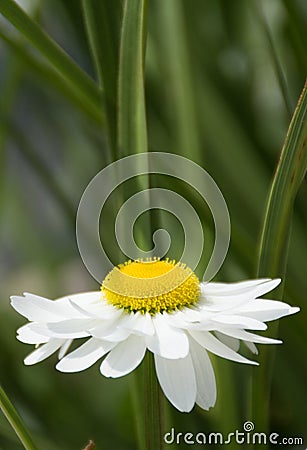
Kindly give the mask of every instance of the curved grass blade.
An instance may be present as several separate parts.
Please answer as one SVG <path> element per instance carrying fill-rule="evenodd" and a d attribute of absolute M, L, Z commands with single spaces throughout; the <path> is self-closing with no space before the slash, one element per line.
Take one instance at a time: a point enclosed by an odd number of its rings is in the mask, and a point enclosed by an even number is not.
<path fill-rule="evenodd" d="M 62 48 L 43 31 L 39 25 L 22 10 L 14 0 L 1 0 L 0 5 L 0 13 L 17 29 L 22 33 L 25 38 L 29 40 L 32 44 L 49 62 L 66 81 L 72 84 L 82 98 L 99 107 L 101 106 L 100 97 L 101 99 L 101 92 L 93 80 L 66 54 Z"/>
<path fill-rule="evenodd" d="M 259 250 L 259 257 L 258 276 L 280 277 L 284 279 L 286 268 L 288 243 L 289 241 L 292 212 L 295 198 L 307 168 L 307 83 L 306 83 L 294 113 L 281 154 L 274 178 L 269 196 L 264 222 Z M 267 431 L 269 423 L 269 404 L 273 354 L 271 349 L 263 348 L 260 359 L 260 367 L 255 371 L 252 386 L 252 418 L 260 430 Z M 280 299 L 282 295 L 283 286 L 278 290 Z M 277 332 L 277 324 L 274 331 Z"/>
<path fill-rule="evenodd" d="M 20 441 L 26 450 L 38 450 L 33 441 L 21 417 L 16 410 L 12 404 L 1 386 L 0 387 L 0 408 L 14 430 Z"/>
<path fill-rule="evenodd" d="M 306 83 L 294 113 L 286 138 L 270 191 L 264 222 L 259 250 L 259 258 L 258 275 L 275 277 L 284 275 L 284 267 L 286 258 L 286 254 L 285 250 L 294 201 L 299 188 L 307 169 L 307 83 Z"/>

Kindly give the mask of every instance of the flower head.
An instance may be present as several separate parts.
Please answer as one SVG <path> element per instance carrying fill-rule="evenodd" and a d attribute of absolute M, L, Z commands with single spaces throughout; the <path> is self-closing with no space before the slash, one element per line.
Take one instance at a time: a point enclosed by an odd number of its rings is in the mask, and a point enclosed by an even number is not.
<path fill-rule="evenodd" d="M 59 361 L 56 367 L 61 372 L 78 372 L 86 369 L 104 357 L 99 369 L 103 376 L 117 378 L 130 373 L 141 363 L 147 350 L 154 354 L 156 373 L 163 392 L 169 400 L 178 410 L 187 412 L 191 410 L 195 403 L 207 410 L 215 404 L 216 398 L 215 378 L 208 352 L 230 360 L 242 363 L 257 364 L 238 353 L 241 341 L 253 352 L 257 353 L 256 343 L 280 343 L 281 341 L 252 333 L 250 330 L 262 331 L 267 328 L 266 322 L 295 313 L 300 310 L 283 302 L 258 298 L 277 287 L 281 279 L 260 279 L 231 283 L 201 283 L 192 271 L 183 264 L 167 260 L 154 259 L 147 261 L 130 261 L 113 269 L 106 277 L 99 291 L 70 295 L 54 301 L 28 293 L 11 297 L 12 306 L 31 322 L 19 328 L 17 337 L 20 341 L 38 346 L 25 360 L 25 364 L 34 364 L 45 359 L 58 350 Z M 75 350 L 67 354 L 72 339 L 89 338 Z"/>

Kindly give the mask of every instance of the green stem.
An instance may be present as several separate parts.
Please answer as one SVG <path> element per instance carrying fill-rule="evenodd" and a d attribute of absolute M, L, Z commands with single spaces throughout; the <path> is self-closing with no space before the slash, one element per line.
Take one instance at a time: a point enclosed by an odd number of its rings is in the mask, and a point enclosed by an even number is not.
<path fill-rule="evenodd" d="M 303 91 L 299 100 L 292 119 L 281 154 L 272 185 L 268 201 L 259 250 L 259 257 L 258 276 L 280 277 L 284 279 L 285 276 L 293 206 L 296 195 L 307 169 L 307 84 L 305 84 Z M 274 356 L 273 349 L 264 348 L 261 353 L 260 360 L 260 367 L 254 371 L 252 386 L 252 399 L 251 418 L 255 423 L 258 429 L 265 432 L 269 430 L 269 411 L 271 384 Z M 271 328 L 271 334 L 277 334 L 278 323 Z M 278 292 L 278 297 L 282 298 L 282 287 Z"/>
<path fill-rule="evenodd" d="M 155 371 L 154 358 L 152 352 L 147 352 L 144 363 L 145 365 L 145 410 L 146 450 L 162 450 L 165 448 L 163 438 L 165 431 L 163 428 L 164 419 L 163 402 L 163 395 L 160 388 Z"/>
<path fill-rule="evenodd" d="M 0 385 L 0 408 L 14 430 L 20 441 L 23 445 L 26 450 L 38 450 L 34 443 L 22 419 L 12 404 L 4 391 Z"/>
<path fill-rule="evenodd" d="M 118 156 L 148 152 L 145 100 L 144 77 L 144 61 L 146 45 L 146 36 L 147 0 L 126 0 L 124 4 L 123 18 L 121 34 L 118 82 L 118 106 L 117 115 L 118 119 L 117 138 Z M 135 403 L 138 408 L 135 413 L 138 419 L 139 445 L 141 450 L 157 450 L 162 449 L 162 430 L 163 426 L 162 407 L 162 399 L 154 368 L 153 356 L 148 351 L 142 368 L 137 374 L 137 383 L 144 395 L 144 403 L 135 397 Z M 140 230 L 141 241 L 150 247 L 151 241 L 151 222 Z M 150 188 L 149 177 L 137 179 L 137 188 L 146 189 Z M 143 370 L 145 374 L 145 380 L 141 376 Z M 143 411 L 145 407 L 145 415 L 140 417 Z M 148 210 L 151 205 L 148 201 Z"/>

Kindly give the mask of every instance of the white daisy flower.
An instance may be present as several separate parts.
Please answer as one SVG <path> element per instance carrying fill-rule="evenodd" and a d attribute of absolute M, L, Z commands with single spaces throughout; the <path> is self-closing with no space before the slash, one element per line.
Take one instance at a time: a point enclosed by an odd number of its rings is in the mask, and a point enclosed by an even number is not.
<path fill-rule="evenodd" d="M 257 354 L 256 343 L 270 344 L 281 343 L 281 341 L 252 333 L 250 330 L 262 331 L 267 329 L 266 322 L 296 313 L 300 309 L 279 301 L 258 298 L 277 287 L 281 279 L 260 279 L 231 283 L 202 283 L 192 271 L 184 265 L 175 261 L 154 259 L 147 261 L 130 261 L 113 269 L 102 283 L 101 291 L 76 294 L 53 301 L 36 295 L 26 293 L 22 296 L 11 296 L 12 306 L 31 322 L 19 329 L 17 337 L 20 341 L 38 346 L 25 360 L 25 364 L 34 364 L 45 359 L 58 350 L 60 360 L 55 368 L 62 372 L 78 372 L 86 369 L 104 357 L 99 369 L 103 376 L 116 378 L 128 374 L 140 364 L 148 350 L 154 354 L 156 373 L 162 389 L 167 398 L 179 411 L 190 412 L 195 403 L 206 410 L 215 405 L 216 397 L 216 382 L 208 352 L 239 363 L 258 364 L 238 353 L 241 341 L 253 352 Z M 73 339 L 89 338 L 72 353 L 66 354 Z"/>

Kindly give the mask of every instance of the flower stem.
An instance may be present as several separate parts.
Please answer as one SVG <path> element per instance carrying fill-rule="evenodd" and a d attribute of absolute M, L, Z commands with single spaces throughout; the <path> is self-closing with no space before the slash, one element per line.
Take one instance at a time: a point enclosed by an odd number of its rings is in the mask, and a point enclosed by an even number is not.
<path fill-rule="evenodd" d="M 164 445 L 163 436 L 165 431 L 163 428 L 164 419 L 163 400 L 163 396 L 156 376 L 154 362 L 154 358 L 152 352 L 147 352 L 144 363 L 145 363 L 145 368 L 144 372 L 145 376 L 145 416 L 146 446 L 146 450 L 164 450 Z"/>
<path fill-rule="evenodd" d="M 0 408 L 14 430 L 20 441 L 23 445 L 26 450 L 37 450 L 37 448 L 33 442 L 31 437 L 22 419 L 12 404 L 4 391 L 0 385 Z"/>

